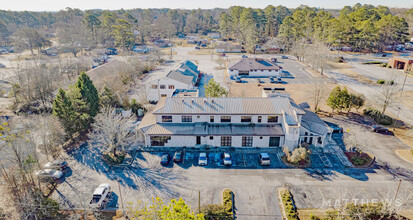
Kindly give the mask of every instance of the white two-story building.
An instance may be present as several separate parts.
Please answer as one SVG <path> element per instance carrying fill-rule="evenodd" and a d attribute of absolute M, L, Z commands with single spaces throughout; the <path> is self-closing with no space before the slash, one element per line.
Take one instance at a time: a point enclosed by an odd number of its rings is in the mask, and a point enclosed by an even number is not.
<path fill-rule="evenodd" d="M 186 61 L 181 64 L 179 68 L 171 71 L 164 77 L 150 81 L 146 85 L 147 96 L 147 100 L 151 102 L 157 102 L 162 97 L 171 97 L 176 90 L 190 90 L 197 89 L 197 83 L 199 83 L 199 76 L 200 72 L 195 64 L 190 61 Z"/>
<path fill-rule="evenodd" d="M 228 68 L 228 72 L 230 76 L 253 77 L 276 77 L 281 76 L 282 72 L 282 68 L 272 61 L 263 59 L 261 58 L 244 58 L 239 61 L 233 64 Z"/>
<path fill-rule="evenodd" d="M 303 136 L 306 131 L 306 136 L 310 136 L 311 131 L 307 132 L 306 128 L 302 128 L 302 119 L 306 112 L 302 109 L 290 98 L 283 96 L 263 98 L 230 97 L 214 98 L 210 97 L 206 98 L 196 97 L 169 97 L 160 101 L 152 113 L 146 114 L 139 127 L 140 130 L 144 137 L 146 146 L 185 147 L 199 147 L 203 146 L 220 147 L 278 147 L 287 146 L 291 150 L 298 146 L 305 139 L 308 143 L 309 139 Z M 324 145 L 327 134 L 314 134 L 311 139 L 312 144 Z"/>

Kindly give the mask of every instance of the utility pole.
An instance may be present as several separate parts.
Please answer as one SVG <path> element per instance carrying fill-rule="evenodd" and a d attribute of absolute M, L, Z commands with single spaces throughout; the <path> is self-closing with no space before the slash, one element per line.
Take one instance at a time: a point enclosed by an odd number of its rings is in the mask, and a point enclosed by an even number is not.
<path fill-rule="evenodd" d="M 403 93 L 403 92 L 407 78 L 408 73 L 405 72 L 405 76 L 401 91 L 400 96 L 401 98 Z"/>
<path fill-rule="evenodd" d="M 399 118 L 399 114 L 401 109 L 400 107 L 396 107 L 398 108 L 398 111 L 397 116 L 395 121 L 394 119 L 393 127 L 393 131 L 395 131 L 395 127 L 397 122 Z"/>

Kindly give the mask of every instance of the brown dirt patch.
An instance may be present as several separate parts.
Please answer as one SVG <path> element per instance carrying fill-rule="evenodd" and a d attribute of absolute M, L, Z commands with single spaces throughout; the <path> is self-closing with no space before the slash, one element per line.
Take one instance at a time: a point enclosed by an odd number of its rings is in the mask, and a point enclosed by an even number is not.
<path fill-rule="evenodd" d="M 407 145 L 408 145 L 413 148 L 413 129 L 402 129 L 398 128 L 394 130 L 394 135 L 400 140 Z"/>
<path fill-rule="evenodd" d="M 409 149 L 405 150 L 397 150 L 395 151 L 398 156 L 407 161 L 411 163 L 413 163 L 413 150 Z"/>
<path fill-rule="evenodd" d="M 343 74 L 358 81 L 362 83 L 375 85 L 376 83 L 369 78 L 362 75 L 352 70 L 353 67 L 345 63 L 341 63 L 329 62 L 329 64 L 330 66 L 338 71 Z"/>

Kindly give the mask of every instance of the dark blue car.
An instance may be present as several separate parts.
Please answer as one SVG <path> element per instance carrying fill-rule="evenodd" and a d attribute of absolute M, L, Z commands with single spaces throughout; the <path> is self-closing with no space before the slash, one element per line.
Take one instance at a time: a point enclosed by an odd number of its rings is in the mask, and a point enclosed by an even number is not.
<path fill-rule="evenodd" d="M 161 157 L 161 161 L 160 164 L 165 166 L 169 164 L 170 159 L 170 155 L 168 153 L 164 153 Z"/>

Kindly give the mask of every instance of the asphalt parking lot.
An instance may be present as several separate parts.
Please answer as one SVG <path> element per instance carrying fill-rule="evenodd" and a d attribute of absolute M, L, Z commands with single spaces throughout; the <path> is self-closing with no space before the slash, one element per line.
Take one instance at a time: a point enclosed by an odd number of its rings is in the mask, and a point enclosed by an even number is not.
<path fill-rule="evenodd" d="M 280 154 L 281 150 L 279 149 L 271 149 L 271 151 L 260 151 L 254 150 L 251 152 L 248 150 L 239 150 L 231 152 L 230 151 L 210 152 L 207 153 L 208 161 L 208 165 L 202 167 L 212 169 L 216 168 L 235 169 L 255 169 L 262 168 L 260 169 L 283 168 L 289 168 L 281 160 L 277 154 Z M 191 152 L 193 151 L 184 151 L 184 157 L 182 162 L 174 163 L 170 161 L 169 165 L 165 166 L 160 165 L 160 158 L 159 161 L 159 166 L 168 168 L 172 168 L 175 166 L 179 166 L 184 168 L 188 168 L 193 166 L 198 167 L 198 162 L 200 151 Z M 272 163 L 268 166 L 261 166 L 259 160 L 259 152 L 268 153 Z M 232 165 L 228 166 L 223 164 L 222 154 L 225 152 L 229 152 L 231 156 Z M 169 151 L 155 152 L 149 153 L 155 155 L 159 158 L 165 153 L 170 153 L 171 159 L 176 151 L 170 150 Z M 136 158 L 138 158 L 143 154 L 138 153 Z M 138 166 L 139 163 L 135 163 L 131 166 Z"/>

